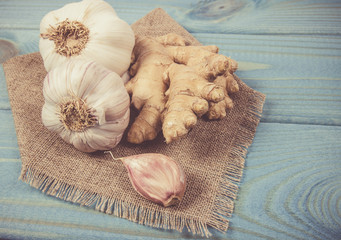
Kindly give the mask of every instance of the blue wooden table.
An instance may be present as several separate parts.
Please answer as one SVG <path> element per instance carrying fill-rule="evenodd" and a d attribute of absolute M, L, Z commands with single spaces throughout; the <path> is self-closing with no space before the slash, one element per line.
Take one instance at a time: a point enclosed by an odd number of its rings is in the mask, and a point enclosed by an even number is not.
<path fill-rule="evenodd" d="M 120 17 L 131 24 L 155 8 L 161 7 L 204 45 L 213 44 L 219 46 L 221 53 L 231 57 L 239 62 L 238 76 L 251 87 L 267 95 L 262 118 L 253 143 L 249 149 L 244 172 L 229 229 L 226 234 L 212 230 L 214 239 L 341 239 L 341 2 L 337 0 L 306 0 L 298 1 L 270 0 L 238 1 L 234 0 L 198 1 L 189 0 L 159 1 L 146 0 L 123 1 L 109 0 L 110 4 L 114 7 Z M 21 162 L 3 69 L 0 66 L 0 238 L 13 239 L 181 239 L 194 238 L 190 233 L 181 233 L 150 228 L 50 197 L 19 181 Z M 48 12 L 61 7 L 70 0 L 53 1 L 33 0 L 0 0 L 0 63 L 13 56 L 38 52 L 39 30 L 40 19 Z"/>

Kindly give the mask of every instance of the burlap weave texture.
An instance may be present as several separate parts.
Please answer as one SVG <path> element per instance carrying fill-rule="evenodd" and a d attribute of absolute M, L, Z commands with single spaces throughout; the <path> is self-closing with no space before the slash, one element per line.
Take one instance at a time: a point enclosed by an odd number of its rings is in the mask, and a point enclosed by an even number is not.
<path fill-rule="evenodd" d="M 89 154 L 80 152 L 65 142 L 57 135 L 47 130 L 43 125 L 41 119 L 41 110 L 44 102 L 42 92 L 43 80 L 46 74 L 39 52 L 12 58 L 3 64 L 15 124 L 22 163 L 22 172 L 20 178 L 34 187 L 39 189 L 47 194 L 69 201 L 96 208 L 97 210 L 143 224 L 156 227 L 181 231 L 185 228 L 194 233 L 209 236 L 209 226 L 225 232 L 228 227 L 228 218 L 233 210 L 233 202 L 236 197 L 238 190 L 237 184 L 241 177 L 247 148 L 252 142 L 260 117 L 264 100 L 264 95 L 251 89 L 238 79 L 240 91 L 230 96 L 236 104 L 225 119 L 218 121 L 207 121 L 203 117 L 188 135 L 178 141 L 167 145 L 160 133 L 156 140 L 137 145 L 129 144 L 124 138 L 118 146 L 111 151 L 117 157 L 149 152 L 162 153 L 179 161 L 185 172 L 187 179 L 187 189 L 183 200 L 180 205 L 168 208 L 164 208 L 144 199 L 134 191 L 129 181 L 127 173 L 121 161 L 114 161 L 109 154 L 98 152 Z M 161 9 L 156 9 L 132 25 L 136 34 L 152 36 L 158 36 L 171 32 L 175 32 L 185 37 L 191 44 L 196 45 L 201 44 L 174 20 Z"/>

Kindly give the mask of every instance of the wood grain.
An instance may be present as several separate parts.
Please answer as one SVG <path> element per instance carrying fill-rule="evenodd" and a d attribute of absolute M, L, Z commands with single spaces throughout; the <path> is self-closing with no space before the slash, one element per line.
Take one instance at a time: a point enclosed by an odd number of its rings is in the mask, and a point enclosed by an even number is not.
<path fill-rule="evenodd" d="M 221 53 L 239 61 L 238 76 L 251 87 L 267 95 L 262 121 L 257 130 L 256 136 L 247 156 L 245 169 L 229 230 L 224 234 L 212 230 L 214 239 L 341 239 L 341 46 L 341 2 L 329 0 L 262 1 L 233 0 L 197 1 L 192 0 L 156 1 L 122 1 L 110 0 L 120 17 L 131 24 L 156 7 L 161 7 L 205 45 L 213 44 L 219 46 Z M 49 197 L 17 180 L 21 165 L 14 125 L 3 70 L 1 66 L 0 76 L 0 238 L 15 239 L 121 239 L 183 239 L 194 238 L 191 234 L 157 230 Z M 46 1 L 2 0 L 0 4 L 0 39 L 14 44 L 18 51 L 14 54 L 26 54 L 38 51 L 40 19 L 48 12 L 62 6 L 72 0 Z M 0 59 L 5 55 L 1 49 Z"/>
<path fill-rule="evenodd" d="M 341 36 L 321 36 L 317 35 L 303 36 L 261 35 L 215 34 L 213 39 L 212 34 L 202 33 L 195 33 L 194 36 L 205 45 L 218 45 L 221 53 L 231 57 L 239 62 L 238 76 L 251 87 L 266 94 L 267 98 L 264 108 L 262 122 L 275 122 L 308 124 L 341 125 L 341 77 L 340 73 L 341 59 Z M 21 54 L 39 51 L 38 30 L 25 31 L 19 30 L 8 30 L 5 35 L 21 43 Z M 7 92 L 2 92 L 0 96 L 5 98 L 0 104 L 6 104 Z"/>
<path fill-rule="evenodd" d="M 0 39 L 0 63 L 2 63 L 6 61 L 8 59 L 17 55 L 19 51 L 14 42 L 7 40 Z"/>
<path fill-rule="evenodd" d="M 219 46 L 221 53 L 225 55 L 230 56 L 239 62 L 240 69 L 236 74 L 251 87 L 264 93 L 267 95 L 262 121 L 267 122 L 275 122 L 308 124 L 341 125 L 341 81 L 340 68 L 335 66 L 341 66 L 341 36 L 327 36 L 313 35 L 305 36 L 257 35 L 215 34 L 213 39 L 207 34 L 192 34 L 197 38 L 205 45 L 215 44 Z"/>

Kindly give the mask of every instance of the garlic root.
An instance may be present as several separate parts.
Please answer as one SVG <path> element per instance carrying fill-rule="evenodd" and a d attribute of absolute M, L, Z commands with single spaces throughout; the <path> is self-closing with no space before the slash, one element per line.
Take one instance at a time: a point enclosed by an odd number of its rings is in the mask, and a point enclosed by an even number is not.
<path fill-rule="evenodd" d="M 42 109 L 42 121 L 45 127 L 51 131 L 57 133 L 66 142 L 73 145 L 77 149 L 84 152 L 93 152 L 97 150 L 109 150 L 116 146 L 120 141 L 129 123 L 130 109 L 130 99 L 120 76 L 95 62 L 91 62 L 80 60 L 71 60 L 49 71 L 44 80 L 43 89 L 43 93 L 45 102 Z"/>
<path fill-rule="evenodd" d="M 101 0 L 83 0 L 83 1 L 68 3 L 63 7 L 47 13 L 41 20 L 40 25 L 40 33 L 39 50 L 43 60 L 45 68 L 48 72 L 71 59 L 80 59 L 88 61 L 95 61 L 121 76 L 128 70 L 130 63 L 131 55 L 135 42 L 134 32 L 128 23 L 119 18 L 111 5 L 105 1 Z"/>

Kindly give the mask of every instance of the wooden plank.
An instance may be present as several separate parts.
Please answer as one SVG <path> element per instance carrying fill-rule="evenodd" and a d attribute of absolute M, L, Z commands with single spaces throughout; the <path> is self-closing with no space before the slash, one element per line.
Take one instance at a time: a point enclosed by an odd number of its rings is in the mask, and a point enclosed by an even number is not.
<path fill-rule="evenodd" d="M 297 36 L 279 35 L 213 34 L 199 33 L 193 35 L 205 45 L 215 45 L 219 46 L 221 54 L 231 57 L 239 62 L 239 69 L 236 74 L 251 87 L 267 95 L 262 121 L 271 122 L 334 125 L 341 125 L 341 68 L 336 66 L 341 66 L 341 36 L 335 36 L 304 35 Z M 3 37 L 17 43 L 21 55 L 39 51 L 39 30 L 7 30 L 2 33 Z M 0 93 L 0 109 L 9 109 L 9 106 L 4 75 L 0 73 L 0 85 L 3 90 Z"/>
<path fill-rule="evenodd" d="M 205 45 L 218 45 L 221 53 L 236 59 L 239 63 L 240 70 L 236 74 L 251 87 L 267 95 L 262 121 L 269 122 L 277 122 L 309 124 L 341 125 L 341 68 L 336 66 L 341 66 L 341 36 L 302 35 L 298 36 L 278 35 L 260 35 L 212 34 L 192 34 Z"/>
<path fill-rule="evenodd" d="M 280 0 L 272 1 L 226 1 L 222 0 L 210 1 L 194 1 L 196 0 L 182 1 L 178 0 L 172 1 L 154 1 L 150 0 L 146 1 L 123 1 L 107 0 L 116 10 L 119 16 L 131 24 L 136 21 L 154 8 L 160 7 L 164 9 L 174 18 L 187 29 L 191 32 L 196 33 L 200 32 L 211 33 L 225 33 L 270 34 L 341 34 L 341 13 L 340 15 L 341 2 L 336 0 L 320 0 L 284 1 Z M 74 2 L 74 0 L 48 1 L 38 0 L 29 2 L 21 0 L 12 0 L 10 1 L 0 1 L 0 9 L 2 9 L 2 20 L 0 23 L 0 28 L 35 29 L 39 27 L 40 19 L 48 12 L 59 8 L 67 3 Z"/>
<path fill-rule="evenodd" d="M 248 1 L 201 1 L 186 12 L 175 12 L 172 14 L 179 19 L 190 32 L 223 33 L 271 34 L 341 34 L 341 26 L 340 22 L 341 18 L 340 12 L 341 2 L 333 0 L 325 1 L 313 1 L 309 0 L 295 1 Z"/>
<path fill-rule="evenodd" d="M 239 62 L 240 68 L 236 74 L 251 87 L 267 94 L 262 121 L 247 156 L 245 169 L 229 230 L 226 234 L 213 231 L 215 239 L 338 239 L 341 234 L 340 178 L 341 162 L 341 90 L 341 72 L 340 1 L 305 0 L 289 1 L 196 1 L 168 0 L 123 1 L 109 0 L 121 17 L 131 24 L 156 7 L 163 8 L 205 45 L 212 44 L 218 45 L 224 55 L 230 56 Z M 20 172 L 20 157 L 3 71 L 0 67 L 0 187 L 0 238 L 67 239 L 101 238 L 108 239 L 184 239 L 193 238 L 191 234 L 157 230 L 49 197 L 17 180 Z M 40 19 L 49 11 L 56 9 L 73 0 L 43 1 L 6 0 L 0 2 L 0 39 L 13 41 L 19 50 L 19 55 L 38 51 Z"/>
<path fill-rule="evenodd" d="M 257 130 L 256 139 L 249 150 L 249 154 L 246 160 L 245 178 L 241 185 L 240 200 L 236 202 L 236 213 L 249 228 L 257 233 L 278 239 L 337 239 L 340 234 L 341 219 L 339 202 L 341 195 L 340 183 L 341 157 L 340 139 L 341 131 L 340 127 L 319 126 L 291 124 L 279 124 L 261 124 Z"/>
<path fill-rule="evenodd" d="M 11 110 L 4 110 L 0 109 L 0 138 L 0 154 L 1 152 L 0 158 L 5 158 L 10 156 L 11 158 L 14 156 L 13 153 L 10 155 L 4 154 L 4 152 L 7 148 L 8 151 L 17 151 L 18 149 L 17 140 L 15 130 L 14 122 Z M 18 154 L 15 154 L 16 157 L 18 157 Z"/>
<path fill-rule="evenodd" d="M 72 0 L 46 1 L 40 0 L 31 1 L 30 4 L 23 0 L 12 0 L 10 1 L 0 1 L 0 9 L 2 9 L 2 17 L 3 21 L 0 22 L 0 28 L 35 29 L 39 28 L 40 21 L 45 14 L 51 11 L 61 8 L 68 3 L 75 2 L 77 1 Z M 131 24 L 144 16 L 155 8 L 161 7 L 167 11 L 173 8 L 178 8 L 182 5 L 186 10 L 192 3 L 197 1 L 192 0 L 188 1 L 179 1 L 181 0 L 171 1 L 163 0 L 159 1 L 147 0 L 142 2 L 137 0 L 129 1 L 122 1 L 108 0 L 107 2 L 113 6 L 119 16 L 130 24 Z M 16 15 L 13 15 L 14 11 Z"/>
<path fill-rule="evenodd" d="M 341 219 L 340 207 L 341 191 L 339 184 L 341 180 L 340 172 L 341 168 L 341 126 L 321 126 L 269 123 L 261 123 L 257 131 L 254 143 L 249 150 L 243 179 L 240 185 L 240 192 L 235 203 L 235 211 L 231 219 L 230 228 L 226 234 L 213 231 L 215 237 L 221 239 L 337 239 L 340 233 Z M 43 238 L 51 234 L 48 239 L 60 239 L 61 237 L 75 239 L 89 238 L 146 239 L 156 238 L 161 239 L 185 239 L 192 238 L 190 234 L 159 230 L 143 226 L 86 208 L 64 202 L 54 198 L 46 196 L 37 190 L 17 181 L 20 170 L 20 162 L 10 160 L 0 162 L 0 181 L 3 186 L 0 190 L 0 227 L 7 230 L 0 232 L 0 236 L 15 236 L 19 238 L 26 236 L 39 237 Z"/>

